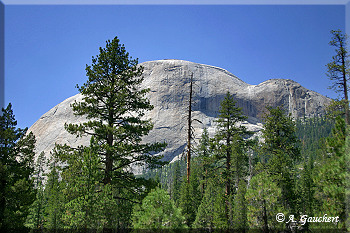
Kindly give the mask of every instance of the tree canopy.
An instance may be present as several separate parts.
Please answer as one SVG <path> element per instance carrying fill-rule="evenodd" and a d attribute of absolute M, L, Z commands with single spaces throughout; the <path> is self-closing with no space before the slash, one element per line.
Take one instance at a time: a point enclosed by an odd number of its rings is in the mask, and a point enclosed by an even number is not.
<path fill-rule="evenodd" d="M 16 128 L 17 124 L 13 112 L 11 103 L 4 109 L 3 107 L 0 117 L 0 230 L 5 231 L 12 228 L 22 228 L 28 214 L 30 206 L 35 199 L 35 193 L 33 180 L 31 176 L 34 170 L 34 154 L 35 138 L 32 133 L 26 134 L 27 128 L 24 129 Z"/>

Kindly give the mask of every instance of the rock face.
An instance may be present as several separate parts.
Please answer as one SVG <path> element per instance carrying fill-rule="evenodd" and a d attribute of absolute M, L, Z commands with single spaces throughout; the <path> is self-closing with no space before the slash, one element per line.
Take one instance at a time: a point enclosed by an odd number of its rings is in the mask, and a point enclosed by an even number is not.
<path fill-rule="evenodd" d="M 147 62 L 141 64 L 144 68 L 144 81 L 140 88 L 151 88 L 147 96 L 154 107 L 152 111 L 147 113 L 146 118 L 151 119 L 154 124 L 154 128 L 149 135 L 143 139 L 147 142 L 165 141 L 169 144 L 164 153 L 164 159 L 170 161 L 183 152 L 186 144 L 186 121 L 188 105 L 190 76 L 193 72 L 194 89 L 193 98 L 195 102 L 193 116 L 204 124 L 196 123 L 194 125 L 196 138 L 199 138 L 203 129 L 207 128 L 212 136 L 215 132 L 216 127 L 214 121 L 218 114 L 220 104 L 228 90 L 237 101 L 238 106 L 242 107 L 245 115 L 249 116 L 248 122 L 243 123 L 252 131 L 259 132 L 262 128 L 261 120 L 265 110 L 265 106 L 282 106 L 294 117 L 309 117 L 324 114 L 324 108 L 331 100 L 313 91 L 308 90 L 292 80 L 274 79 L 266 81 L 258 85 L 249 85 L 227 71 L 217 67 L 179 60 L 160 60 Z M 71 123 L 84 122 L 84 117 L 75 117 L 69 105 L 75 101 L 80 101 L 83 97 L 79 94 L 67 99 L 53 108 L 41 117 L 29 130 L 33 132 L 37 139 L 36 150 L 37 155 L 42 151 L 48 156 L 55 143 L 63 144 L 67 143 L 72 146 L 83 145 L 88 145 L 89 138 L 79 138 L 66 132 L 64 128 L 64 123 Z"/>

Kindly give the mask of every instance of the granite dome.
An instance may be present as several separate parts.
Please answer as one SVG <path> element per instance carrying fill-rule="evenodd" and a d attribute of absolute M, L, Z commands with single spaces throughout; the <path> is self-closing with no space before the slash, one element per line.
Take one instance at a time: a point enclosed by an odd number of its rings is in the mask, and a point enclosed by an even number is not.
<path fill-rule="evenodd" d="M 228 90 L 233 95 L 239 106 L 243 108 L 243 113 L 249 117 L 248 121 L 244 123 L 251 131 L 259 132 L 262 128 L 261 119 L 265 110 L 265 106 L 283 106 L 293 117 L 314 116 L 323 114 L 326 106 L 330 101 L 330 99 L 307 89 L 292 80 L 280 79 L 274 79 L 268 80 L 258 85 L 251 85 L 246 83 L 222 68 L 180 60 L 159 60 L 140 63 L 144 68 L 143 75 L 145 79 L 140 88 L 151 88 L 147 95 L 154 109 L 146 114 L 146 118 L 151 119 L 154 124 L 154 128 L 149 135 L 144 138 L 145 142 L 165 141 L 169 144 L 164 153 L 164 159 L 169 161 L 183 152 L 186 144 L 186 112 L 188 103 L 190 74 L 193 73 L 194 89 L 194 117 L 204 124 L 194 124 L 196 138 L 199 138 L 203 129 L 207 128 L 210 134 L 214 134 L 216 129 L 214 121 L 218 114 L 220 104 Z M 47 157 L 56 143 L 62 144 L 66 143 L 72 146 L 86 145 L 90 142 L 87 137 L 79 138 L 66 132 L 64 128 L 64 123 L 75 123 L 85 121 L 83 117 L 74 116 L 70 106 L 75 100 L 79 102 L 82 98 L 81 94 L 77 94 L 60 103 L 43 115 L 29 129 L 37 138 L 36 153 L 45 152 Z"/>

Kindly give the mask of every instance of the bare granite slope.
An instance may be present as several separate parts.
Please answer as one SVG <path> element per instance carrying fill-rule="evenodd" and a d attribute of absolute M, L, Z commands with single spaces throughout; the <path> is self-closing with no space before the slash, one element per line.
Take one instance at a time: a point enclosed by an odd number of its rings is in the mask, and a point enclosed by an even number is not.
<path fill-rule="evenodd" d="M 228 90 L 233 94 L 239 106 L 243 108 L 243 112 L 250 118 L 244 123 L 251 131 L 259 132 L 262 128 L 261 119 L 265 110 L 265 106 L 282 106 L 291 113 L 293 117 L 316 116 L 324 113 L 325 106 L 329 103 L 330 99 L 312 91 L 308 90 L 292 80 L 276 79 L 269 80 L 257 85 L 249 85 L 227 71 L 217 67 L 179 60 L 160 60 L 141 63 L 144 68 L 144 81 L 140 88 L 151 88 L 147 96 L 154 107 L 152 111 L 147 113 L 146 118 L 151 119 L 154 124 L 154 128 L 148 136 L 143 139 L 147 142 L 160 141 L 165 141 L 169 144 L 164 153 L 164 160 L 171 160 L 183 152 L 186 141 L 186 111 L 188 107 L 189 81 L 190 74 L 193 73 L 194 85 L 194 99 L 196 103 L 194 107 L 194 117 L 204 124 L 194 124 L 195 134 L 199 139 L 203 128 L 208 128 L 210 135 L 215 133 L 215 124 L 214 120 L 218 113 L 219 106 Z M 67 99 L 53 108 L 41 117 L 29 130 L 33 132 L 37 140 L 36 148 L 37 154 L 44 151 L 48 157 L 55 143 L 74 145 L 88 145 L 89 138 L 79 138 L 66 132 L 64 128 L 64 123 L 77 123 L 86 119 L 74 116 L 70 106 L 72 102 L 81 100 L 82 96 L 79 94 Z"/>

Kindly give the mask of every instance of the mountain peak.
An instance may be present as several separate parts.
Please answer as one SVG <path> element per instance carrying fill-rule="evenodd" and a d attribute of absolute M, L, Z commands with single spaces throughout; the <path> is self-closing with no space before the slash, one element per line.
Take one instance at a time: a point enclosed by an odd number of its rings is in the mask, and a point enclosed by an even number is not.
<path fill-rule="evenodd" d="M 144 62 L 139 65 L 144 66 L 142 89 L 149 88 L 150 92 L 146 95 L 155 109 L 145 114 L 145 119 L 150 119 L 154 124 L 154 128 L 149 135 L 144 138 L 144 142 L 166 141 L 168 145 L 164 152 L 164 160 L 170 160 L 182 153 L 186 143 L 186 121 L 188 105 L 190 76 L 193 74 L 194 89 L 193 96 L 195 103 L 193 107 L 193 116 L 204 124 L 197 123 L 193 125 L 197 139 L 199 138 L 205 127 L 212 136 L 216 130 L 215 120 L 218 115 L 221 102 L 228 91 L 233 95 L 238 105 L 243 109 L 243 113 L 249 117 L 245 125 L 249 130 L 257 132 L 262 129 L 261 120 L 267 106 L 281 106 L 295 117 L 311 117 L 323 114 L 326 106 L 330 101 L 330 99 L 307 89 L 290 79 L 271 79 L 257 85 L 249 85 L 234 75 L 222 68 L 181 60 L 170 59 Z M 72 146 L 83 145 L 88 145 L 89 141 L 87 137 L 79 138 L 66 132 L 64 128 L 64 123 L 74 123 L 86 121 L 84 117 L 75 117 L 69 104 L 76 100 L 81 101 L 82 96 L 78 94 L 62 102 L 41 117 L 29 130 L 33 132 L 37 140 L 36 148 L 37 154 L 45 150 L 47 157 L 56 143 L 62 144 L 66 143 Z"/>

